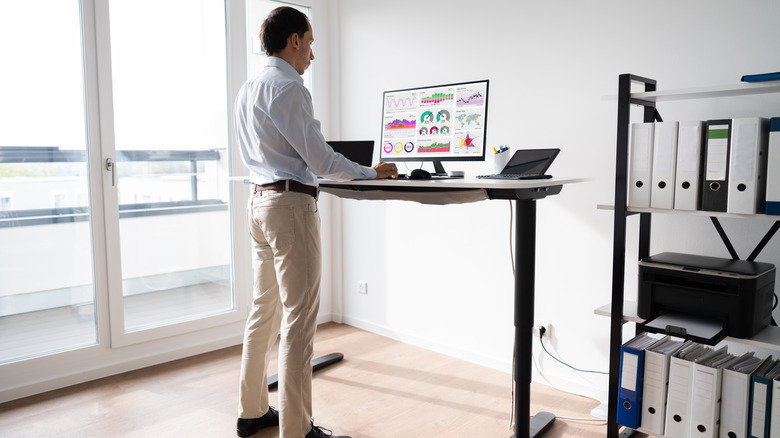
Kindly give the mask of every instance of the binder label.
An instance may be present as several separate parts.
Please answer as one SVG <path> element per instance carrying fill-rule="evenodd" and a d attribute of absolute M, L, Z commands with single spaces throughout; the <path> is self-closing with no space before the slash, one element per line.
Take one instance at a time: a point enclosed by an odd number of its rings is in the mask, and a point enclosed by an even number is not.
<path fill-rule="evenodd" d="M 751 426 L 751 436 L 759 438 L 764 438 L 765 416 L 766 414 L 767 384 L 758 383 L 754 385 L 753 394 L 753 408 Z"/>
<path fill-rule="evenodd" d="M 727 171 L 728 133 L 728 125 L 716 125 L 709 128 L 708 133 L 708 147 L 706 167 L 706 180 L 725 180 Z"/>
<path fill-rule="evenodd" d="M 621 382 L 621 387 L 629 391 L 636 392 L 637 375 L 639 356 L 635 354 L 624 352 L 623 355 L 623 363 L 621 373 L 622 377 Z"/>

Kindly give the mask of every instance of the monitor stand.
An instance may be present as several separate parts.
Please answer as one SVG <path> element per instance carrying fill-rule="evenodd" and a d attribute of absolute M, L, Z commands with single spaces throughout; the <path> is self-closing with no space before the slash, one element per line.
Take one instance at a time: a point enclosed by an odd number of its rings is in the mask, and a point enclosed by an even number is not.
<path fill-rule="evenodd" d="M 442 161 L 433 160 L 434 169 L 434 173 L 431 174 L 433 179 L 462 179 L 464 176 L 464 172 L 460 171 L 453 171 L 449 173 L 445 170 L 441 162 Z"/>
<path fill-rule="evenodd" d="M 443 166 L 441 161 L 435 160 L 433 162 L 435 172 L 431 175 L 438 176 L 446 176 L 448 175 Z"/>

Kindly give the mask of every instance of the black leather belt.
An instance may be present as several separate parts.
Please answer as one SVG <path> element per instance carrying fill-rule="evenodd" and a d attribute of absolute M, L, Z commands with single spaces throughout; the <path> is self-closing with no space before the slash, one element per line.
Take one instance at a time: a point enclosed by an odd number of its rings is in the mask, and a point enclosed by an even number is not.
<path fill-rule="evenodd" d="M 281 180 L 272 183 L 261 185 L 254 184 L 254 192 L 269 191 L 278 192 L 291 191 L 309 195 L 317 199 L 319 190 L 317 187 L 306 185 L 294 180 Z"/>

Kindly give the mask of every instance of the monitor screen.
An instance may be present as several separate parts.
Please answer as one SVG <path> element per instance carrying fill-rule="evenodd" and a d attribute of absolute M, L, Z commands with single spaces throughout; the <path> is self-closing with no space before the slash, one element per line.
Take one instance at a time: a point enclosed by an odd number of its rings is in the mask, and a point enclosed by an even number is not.
<path fill-rule="evenodd" d="M 384 91 L 380 161 L 434 161 L 440 168 L 440 161 L 484 161 L 485 155 L 489 80 L 477 81 L 389 91 Z"/>

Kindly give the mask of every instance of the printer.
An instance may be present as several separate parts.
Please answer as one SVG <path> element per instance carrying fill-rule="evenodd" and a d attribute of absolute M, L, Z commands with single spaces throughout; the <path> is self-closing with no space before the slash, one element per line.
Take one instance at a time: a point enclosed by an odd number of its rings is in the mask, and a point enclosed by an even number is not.
<path fill-rule="evenodd" d="M 771 323 L 775 278 L 775 268 L 774 264 L 677 253 L 666 252 L 642 259 L 639 263 L 639 280 L 637 309 L 639 317 L 647 320 L 661 316 L 668 312 L 677 314 L 690 315 L 694 318 L 705 317 L 722 323 L 726 336 L 741 338 L 751 337 Z"/>

